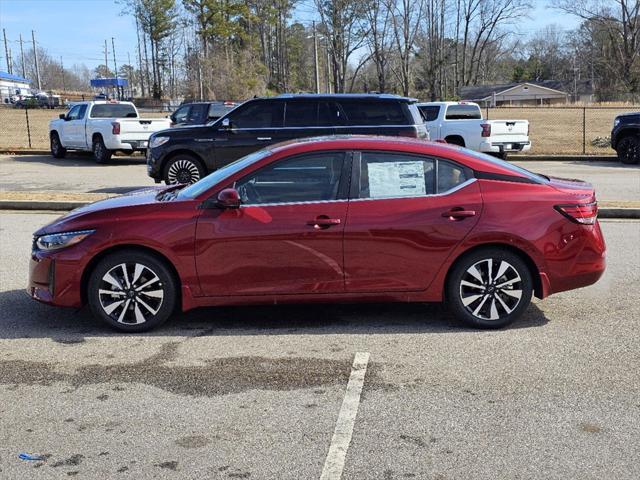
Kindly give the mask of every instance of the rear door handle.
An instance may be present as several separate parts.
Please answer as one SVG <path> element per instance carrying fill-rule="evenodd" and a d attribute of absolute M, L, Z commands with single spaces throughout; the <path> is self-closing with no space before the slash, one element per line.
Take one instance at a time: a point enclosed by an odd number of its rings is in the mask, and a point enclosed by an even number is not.
<path fill-rule="evenodd" d="M 460 220 L 466 218 L 475 216 L 476 212 L 473 210 L 467 210 L 462 207 L 455 207 L 446 212 L 442 213 L 442 217 L 450 218 L 452 220 Z"/>
<path fill-rule="evenodd" d="M 330 218 L 326 216 L 320 216 L 313 220 L 309 220 L 307 223 L 308 226 L 313 226 L 314 229 L 318 230 L 322 229 L 326 229 L 332 226 L 338 225 L 342 224 L 340 219 Z"/>
<path fill-rule="evenodd" d="M 257 137 L 257 140 L 262 141 L 268 141 L 272 140 L 272 137 Z"/>

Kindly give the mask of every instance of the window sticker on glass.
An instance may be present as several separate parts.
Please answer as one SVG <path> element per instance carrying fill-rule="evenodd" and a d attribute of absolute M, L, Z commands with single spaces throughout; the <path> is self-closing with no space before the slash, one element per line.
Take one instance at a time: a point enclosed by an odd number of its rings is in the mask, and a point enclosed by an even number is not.
<path fill-rule="evenodd" d="M 424 163 L 421 161 L 410 161 L 408 162 L 395 162 L 373 163 L 368 163 L 369 192 L 371 198 L 390 197 L 417 196 L 426 194 Z"/>

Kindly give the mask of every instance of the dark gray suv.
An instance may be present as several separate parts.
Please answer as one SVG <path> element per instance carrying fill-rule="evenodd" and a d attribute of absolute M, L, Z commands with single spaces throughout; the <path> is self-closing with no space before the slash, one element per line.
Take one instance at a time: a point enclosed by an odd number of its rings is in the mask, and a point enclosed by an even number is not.
<path fill-rule="evenodd" d="M 252 99 L 239 106 L 212 124 L 199 126 L 175 128 L 157 132 L 150 137 L 147 159 L 148 174 L 157 182 L 176 183 L 193 183 L 209 173 L 252 152 L 274 143 L 300 138 L 341 134 L 404 136 L 428 139 L 428 133 L 414 99 L 386 94 L 287 94 L 275 97 Z"/>

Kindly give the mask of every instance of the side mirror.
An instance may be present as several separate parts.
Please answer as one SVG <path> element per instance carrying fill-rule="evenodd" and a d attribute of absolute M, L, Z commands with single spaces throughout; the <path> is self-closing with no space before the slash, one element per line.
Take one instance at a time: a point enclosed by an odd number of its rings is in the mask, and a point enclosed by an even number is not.
<path fill-rule="evenodd" d="M 227 117 L 228 118 L 224 118 L 221 123 L 222 128 L 227 129 L 231 129 L 231 122 L 229 118 Z"/>
<path fill-rule="evenodd" d="M 227 188 L 219 192 L 217 199 L 216 206 L 223 209 L 235 209 L 240 207 L 241 201 L 240 196 L 237 190 L 233 188 Z"/>
<path fill-rule="evenodd" d="M 61 113 L 63 114 L 59 114 L 59 118 L 65 120 L 67 119 L 65 118 L 67 118 L 65 113 Z"/>

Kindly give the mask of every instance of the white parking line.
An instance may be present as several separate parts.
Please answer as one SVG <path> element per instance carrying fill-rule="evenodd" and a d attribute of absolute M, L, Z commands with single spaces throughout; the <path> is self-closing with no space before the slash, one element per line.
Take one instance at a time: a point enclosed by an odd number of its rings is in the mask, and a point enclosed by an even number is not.
<path fill-rule="evenodd" d="M 356 352 L 349 380 L 334 432 L 329 450 L 320 479 L 321 480 L 340 480 L 344 466 L 347 451 L 351 441 L 352 435 L 369 358 L 369 353 L 365 352 Z"/>

